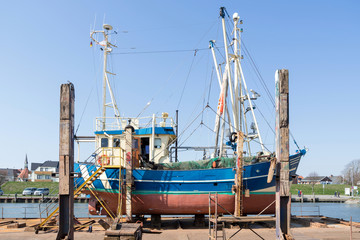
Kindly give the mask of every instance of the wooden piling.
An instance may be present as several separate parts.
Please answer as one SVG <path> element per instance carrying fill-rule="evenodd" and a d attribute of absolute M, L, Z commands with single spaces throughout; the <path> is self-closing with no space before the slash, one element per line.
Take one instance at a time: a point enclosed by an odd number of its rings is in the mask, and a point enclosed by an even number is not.
<path fill-rule="evenodd" d="M 133 220 L 132 215 L 132 196 L 133 176 L 132 172 L 133 170 L 133 165 L 132 148 L 133 136 L 132 136 L 134 129 L 131 125 L 127 125 L 125 129 L 125 138 L 126 146 L 125 144 L 126 161 L 125 165 L 126 171 L 126 219 L 129 223 Z"/>
<path fill-rule="evenodd" d="M 290 189 L 289 168 L 289 74 L 287 69 L 280 70 L 277 70 L 276 75 L 276 126 L 276 151 L 277 163 L 276 186 L 276 239 L 287 239 L 287 236 L 290 236 L 290 225 L 291 203 Z"/>
<path fill-rule="evenodd" d="M 238 132 L 237 133 L 237 153 L 236 172 L 236 176 L 235 187 L 236 191 L 235 196 L 235 211 L 234 215 L 239 218 L 242 214 L 243 204 L 242 198 L 243 200 L 243 158 L 243 150 L 244 134 L 240 131 Z"/>
<path fill-rule="evenodd" d="M 60 132 L 59 155 L 59 230 L 56 239 L 63 239 L 66 237 L 70 240 L 74 239 L 73 217 L 74 215 L 74 181 L 72 176 L 74 165 L 74 105 L 75 93 L 73 83 L 61 84 L 60 101 Z"/>

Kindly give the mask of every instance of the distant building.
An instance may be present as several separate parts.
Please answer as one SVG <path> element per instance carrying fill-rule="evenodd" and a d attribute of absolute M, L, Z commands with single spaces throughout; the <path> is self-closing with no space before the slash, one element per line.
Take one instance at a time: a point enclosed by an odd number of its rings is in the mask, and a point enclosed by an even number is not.
<path fill-rule="evenodd" d="M 20 173 L 20 170 L 18 169 L 2 168 L 0 168 L 0 178 L 1 182 L 14 181 L 15 181 Z"/>
<path fill-rule="evenodd" d="M 296 174 L 292 181 L 292 184 L 301 184 L 302 179 L 304 179 L 304 177 L 297 174 Z"/>
<path fill-rule="evenodd" d="M 24 165 L 24 169 L 22 169 L 20 174 L 18 176 L 17 180 L 20 181 L 24 181 L 24 182 L 29 180 L 29 175 L 28 162 L 27 153 L 26 155 Z"/>
<path fill-rule="evenodd" d="M 52 173 L 54 173 L 58 172 L 59 168 L 59 162 L 57 161 L 49 161 L 49 160 L 42 163 L 32 163 L 31 166 L 31 174 L 30 174 L 32 182 L 58 182 L 59 180 L 58 178 L 52 177 Z"/>
<path fill-rule="evenodd" d="M 332 184 L 343 184 L 343 177 L 341 176 L 335 176 L 331 175 L 328 177 L 332 180 Z"/>
<path fill-rule="evenodd" d="M 304 184 L 314 184 L 312 183 L 319 184 L 332 184 L 332 180 L 329 177 L 325 176 L 312 176 L 310 177 L 306 177 L 303 179 L 302 179 L 301 183 Z"/>

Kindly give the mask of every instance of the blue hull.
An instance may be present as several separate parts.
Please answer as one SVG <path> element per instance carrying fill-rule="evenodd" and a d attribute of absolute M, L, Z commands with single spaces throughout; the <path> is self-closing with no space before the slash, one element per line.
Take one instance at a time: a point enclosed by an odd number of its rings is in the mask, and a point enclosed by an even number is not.
<path fill-rule="evenodd" d="M 178 198 L 183 198 L 187 195 L 191 196 L 196 195 L 207 195 L 210 193 L 216 193 L 224 195 L 229 195 L 225 201 L 234 201 L 234 194 L 231 187 L 234 185 L 235 171 L 233 168 L 217 168 L 213 169 L 193 170 L 151 170 L 135 169 L 133 172 L 135 186 L 132 195 L 140 197 L 143 205 L 147 197 L 150 199 L 159 198 L 159 196 L 166 196 L 168 200 L 165 207 L 171 204 L 171 201 L 179 201 Z M 269 183 L 267 183 L 267 178 L 270 165 L 270 162 L 262 162 L 244 166 L 243 183 L 244 189 L 248 189 L 252 198 L 257 197 L 248 203 L 248 209 L 255 209 L 247 212 L 256 212 L 257 208 L 251 207 L 252 202 L 256 203 L 266 198 L 267 202 L 274 198 L 275 186 L 275 178 Z M 92 183 L 93 187 L 98 193 L 102 193 L 108 199 L 116 200 L 119 193 L 119 169 L 107 169 L 102 175 Z M 298 165 L 304 152 L 301 152 L 290 156 L 290 177 L 295 175 Z M 96 170 L 97 166 L 82 164 L 75 164 L 75 168 L 77 172 L 81 172 L 84 178 Z M 154 213 L 153 211 L 159 203 L 153 202 L 153 206 L 147 202 L 146 208 L 140 208 L 142 213 Z M 162 214 L 188 214 L 187 212 L 181 211 L 178 212 L 174 210 L 167 212 L 163 205 L 162 210 Z M 200 205 L 208 204 L 203 197 L 199 201 L 193 200 Z M 85 180 L 82 178 L 78 178 L 75 184 L 80 184 Z M 125 181 L 125 170 L 122 170 L 122 175 Z M 180 210 L 187 206 L 179 206 Z M 233 206 L 234 202 L 227 204 Z M 180 205 L 177 202 L 175 206 Z M 145 209 L 152 209 L 148 211 Z"/>

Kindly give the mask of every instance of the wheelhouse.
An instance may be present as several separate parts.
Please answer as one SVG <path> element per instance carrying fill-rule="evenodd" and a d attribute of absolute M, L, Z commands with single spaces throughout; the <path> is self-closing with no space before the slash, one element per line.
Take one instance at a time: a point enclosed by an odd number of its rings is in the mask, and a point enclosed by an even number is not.
<path fill-rule="evenodd" d="M 124 152 L 126 142 L 125 141 L 124 129 L 127 125 L 131 125 L 134 129 L 132 146 L 133 150 L 134 162 L 135 168 L 140 167 L 145 167 L 150 164 L 169 163 L 169 146 L 174 143 L 176 137 L 174 129 L 175 125 L 172 118 L 169 118 L 167 113 L 162 113 L 162 116 L 157 116 L 138 118 L 97 118 L 96 121 L 95 140 L 96 144 L 96 149 L 95 153 L 98 164 L 105 165 L 108 167 L 125 167 Z"/>

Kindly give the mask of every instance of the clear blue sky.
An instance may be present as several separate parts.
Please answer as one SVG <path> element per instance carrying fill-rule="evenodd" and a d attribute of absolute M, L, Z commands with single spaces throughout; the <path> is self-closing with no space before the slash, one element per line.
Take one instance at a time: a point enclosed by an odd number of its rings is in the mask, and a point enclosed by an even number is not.
<path fill-rule="evenodd" d="M 104 21 L 114 26 L 120 33 L 112 38 L 119 47 L 113 53 L 207 48 L 209 39 L 220 39 L 218 12 L 220 6 L 225 6 L 230 14 L 237 11 L 244 21 L 244 40 L 272 94 L 275 69 L 286 68 L 290 70 L 290 87 L 291 129 L 299 145 L 308 147 L 310 151 L 301 163 L 298 173 L 305 176 L 314 171 L 321 175 L 339 174 L 348 162 L 359 158 L 360 147 L 359 132 L 360 50 L 359 15 L 360 5 L 358 1 L 265 1 L 178 1 L 4 1 L 0 9 L 0 50 L 1 82 L 0 107 L 2 114 L 0 121 L 2 128 L 0 147 L 2 154 L 0 167 L 22 167 L 26 152 L 30 162 L 42 162 L 46 160 L 58 160 L 59 90 L 61 84 L 70 81 L 74 83 L 76 92 L 76 126 L 79 122 L 89 96 L 89 102 L 82 119 L 78 135 L 91 135 L 94 127 L 94 118 L 99 115 L 99 105 L 101 60 L 99 50 L 89 48 L 89 32 L 96 15 L 96 28 L 100 28 Z M 180 128 L 202 109 L 204 89 L 209 83 L 212 61 L 208 51 L 200 51 L 194 59 L 193 52 L 153 54 L 113 54 L 111 61 L 113 71 L 117 73 L 115 91 L 122 115 L 136 116 L 151 98 L 155 99 L 143 115 L 167 111 L 173 116 L 192 62 L 194 62 L 180 107 Z M 188 144 L 209 145 L 213 139 L 208 130 L 201 128 L 198 133 L 189 138 Z M 256 81 L 255 74 L 247 66 L 245 57 L 244 65 L 249 86 L 262 94 L 262 102 L 267 97 Z M 216 103 L 219 91 L 217 84 L 213 84 L 210 104 Z M 214 115 L 207 111 L 203 119 L 213 128 Z M 273 135 L 266 129 L 264 136 L 266 144 L 273 145 Z M 264 107 L 264 114 L 271 113 L 268 107 Z M 268 118 L 273 123 L 273 117 Z"/>

